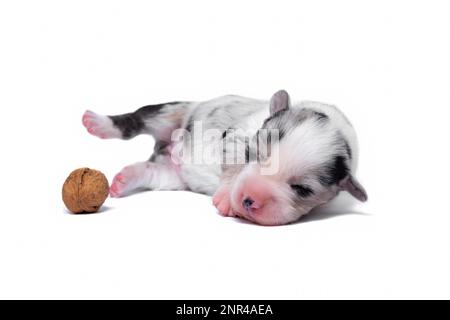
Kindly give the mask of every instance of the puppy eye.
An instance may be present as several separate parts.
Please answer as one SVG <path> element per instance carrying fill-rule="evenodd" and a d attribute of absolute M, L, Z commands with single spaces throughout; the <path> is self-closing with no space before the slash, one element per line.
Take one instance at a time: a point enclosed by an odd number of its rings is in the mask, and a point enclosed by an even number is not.
<path fill-rule="evenodd" d="M 301 197 L 307 197 L 313 194 L 314 193 L 312 189 L 309 186 L 305 185 L 296 185 L 294 184 L 289 186 Z"/>

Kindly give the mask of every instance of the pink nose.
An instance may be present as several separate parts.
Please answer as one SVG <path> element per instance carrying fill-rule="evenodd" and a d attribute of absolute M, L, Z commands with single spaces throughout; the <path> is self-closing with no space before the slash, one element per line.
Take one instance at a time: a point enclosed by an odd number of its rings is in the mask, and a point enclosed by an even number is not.
<path fill-rule="evenodd" d="M 242 207 L 243 205 L 244 209 L 248 209 L 252 208 L 253 203 L 254 205 L 254 200 L 252 198 L 248 197 L 246 197 L 242 202 Z"/>
<path fill-rule="evenodd" d="M 243 183 L 241 191 L 241 197 L 240 201 L 243 209 L 247 211 L 259 209 L 263 207 L 271 196 L 272 192 L 271 188 L 268 182 L 263 177 L 256 175 L 252 176 L 249 176 Z"/>

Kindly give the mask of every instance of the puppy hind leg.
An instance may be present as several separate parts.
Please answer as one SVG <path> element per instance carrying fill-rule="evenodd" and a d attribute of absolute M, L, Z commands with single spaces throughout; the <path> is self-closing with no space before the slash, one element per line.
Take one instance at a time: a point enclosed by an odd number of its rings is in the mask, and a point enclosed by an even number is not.
<path fill-rule="evenodd" d="M 82 119 L 82 123 L 90 134 L 105 139 L 113 138 L 126 139 L 130 139 L 140 134 L 149 134 L 154 136 L 156 140 L 170 141 L 172 131 L 180 127 L 184 117 L 192 104 L 188 102 L 170 102 L 167 103 L 145 106 L 136 110 L 135 112 L 118 115 L 109 116 L 105 115 L 101 115 L 89 110 L 84 113 Z"/>
<path fill-rule="evenodd" d="M 129 195 L 134 192 L 140 190 L 183 190 L 187 188 L 176 171 L 170 166 L 166 164 L 145 161 L 124 167 L 114 178 L 111 185 L 110 192 L 111 197 L 121 197 Z"/>

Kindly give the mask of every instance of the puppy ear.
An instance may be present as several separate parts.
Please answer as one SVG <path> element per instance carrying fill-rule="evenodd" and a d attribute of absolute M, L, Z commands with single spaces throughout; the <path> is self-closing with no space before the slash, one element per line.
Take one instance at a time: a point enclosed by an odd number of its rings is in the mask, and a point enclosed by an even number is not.
<path fill-rule="evenodd" d="M 367 194 L 365 190 L 359 182 L 350 174 L 339 183 L 339 187 L 343 190 L 347 191 L 348 192 L 353 196 L 360 201 L 365 202 L 368 198 Z"/>
<path fill-rule="evenodd" d="M 270 101 L 270 115 L 272 115 L 277 112 L 281 110 L 288 109 L 290 106 L 290 98 L 288 93 L 284 90 L 278 90 L 272 97 Z"/>

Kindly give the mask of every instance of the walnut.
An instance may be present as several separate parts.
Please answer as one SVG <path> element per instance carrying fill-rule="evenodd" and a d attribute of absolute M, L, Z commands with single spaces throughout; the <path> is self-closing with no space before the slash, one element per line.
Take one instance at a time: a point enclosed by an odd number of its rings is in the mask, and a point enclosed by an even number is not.
<path fill-rule="evenodd" d="M 92 213 L 98 211 L 108 196 L 109 192 L 109 184 L 104 174 L 99 171 L 87 168 L 79 168 L 81 169 L 74 170 L 68 177 L 63 185 L 62 194 L 63 201 L 68 209 L 73 213 Z"/>

